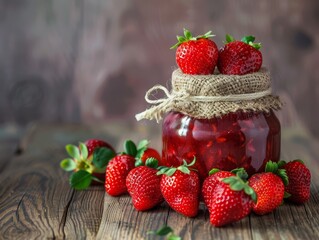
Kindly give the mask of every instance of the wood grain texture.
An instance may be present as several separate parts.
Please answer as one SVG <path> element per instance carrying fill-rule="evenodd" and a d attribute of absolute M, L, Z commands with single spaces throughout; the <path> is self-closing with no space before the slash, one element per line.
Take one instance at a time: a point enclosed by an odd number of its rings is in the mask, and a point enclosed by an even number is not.
<path fill-rule="evenodd" d="M 0 236 L 5 239 L 24 239 L 28 238 L 33 239 L 55 238 L 60 239 L 64 238 L 73 239 L 86 238 L 91 239 L 95 237 L 102 215 L 102 210 L 104 194 L 103 188 L 97 186 L 81 192 L 71 190 L 68 184 L 67 175 L 59 167 L 59 161 L 65 157 L 64 145 L 67 143 L 75 143 L 82 139 L 85 139 L 94 135 L 88 129 L 82 126 L 71 126 L 60 129 L 52 126 L 34 127 L 34 132 L 29 132 L 27 136 L 28 142 L 25 146 L 21 154 L 12 158 L 4 173 L 0 177 L 1 184 L 0 193 L 0 221 L 1 223 Z M 85 228 L 81 227 L 84 222 Z"/>
<path fill-rule="evenodd" d="M 85 122 L 90 123 L 125 118 L 134 123 L 134 114 L 148 107 L 143 98 L 147 89 L 156 84 L 168 85 L 172 70 L 176 67 L 174 53 L 168 49 L 176 42 L 175 36 L 182 33 L 182 28 L 186 27 L 198 34 L 211 30 L 216 34 L 215 41 L 221 47 L 226 33 L 232 34 L 237 38 L 253 33 L 263 45 L 264 65 L 270 68 L 275 92 L 287 91 L 300 112 L 300 116 L 312 133 L 319 137 L 319 111 L 314 111 L 314 105 L 319 102 L 319 69 L 317 65 L 319 58 L 319 32 L 318 28 L 319 18 L 319 4 L 317 0 L 290 0 L 258 2 L 252 3 L 248 0 L 233 1 L 229 0 L 221 1 L 171 0 L 168 5 L 166 1 L 116 0 L 94 0 L 90 1 L 76 0 L 66 1 L 62 0 L 48 1 L 35 0 L 30 2 L 22 1 L 0 1 L 0 8 L 0 122 L 14 121 L 23 125 L 33 120 Z"/>

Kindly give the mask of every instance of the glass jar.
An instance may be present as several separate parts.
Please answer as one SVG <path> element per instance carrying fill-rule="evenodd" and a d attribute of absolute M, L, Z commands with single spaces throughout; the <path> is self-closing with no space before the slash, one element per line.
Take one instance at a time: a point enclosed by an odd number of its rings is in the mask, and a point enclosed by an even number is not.
<path fill-rule="evenodd" d="M 178 112 L 171 112 L 167 114 L 163 122 L 162 136 L 163 146 L 163 163 L 167 166 L 179 166 L 184 159 L 188 162 L 192 161 L 195 156 L 197 160 L 194 167 L 197 169 L 202 180 L 207 176 L 209 171 L 213 168 L 217 168 L 223 170 L 230 170 L 241 167 L 245 168 L 249 175 L 263 171 L 267 161 L 271 160 L 277 162 L 280 156 L 280 143 L 281 139 L 280 132 L 280 123 L 272 110 L 268 113 L 260 112 L 240 112 L 229 113 L 219 118 L 205 119 L 197 119 Z"/>

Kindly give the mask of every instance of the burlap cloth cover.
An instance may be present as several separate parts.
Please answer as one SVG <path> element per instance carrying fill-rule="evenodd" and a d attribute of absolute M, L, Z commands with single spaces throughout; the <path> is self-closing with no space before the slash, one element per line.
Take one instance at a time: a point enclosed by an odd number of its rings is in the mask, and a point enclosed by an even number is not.
<path fill-rule="evenodd" d="M 243 75 L 225 75 L 216 73 L 213 75 L 195 75 L 183 74 L 180 69 L 176 69 L 172 75 L 172 91 L 170 92 L 163 86 L 157 85 L 150 89 L 146 94 L 145 98 L 147 102 L 153 104 L 153 106 L 141 113 L 136 115 L 136 120 L 147 119 L 156 119 L 158 122 L 166 112 L 173 111 L 177 111 L 199 119 L 207 119 L 215 117 L 219 117 L 230 112 L 235 112 L 239 110 L 244 111 L 259 111 L 268 112 L 272 109 L 277 110 L 281 108 L 282 104 L 279 97 L 271 95 L 271 81 L 269 71 L 265 68 L 261 68 L 259 72 Z M 163 90 L 167 98 L 153 100 L 149 98 L 158 90 Z"/>

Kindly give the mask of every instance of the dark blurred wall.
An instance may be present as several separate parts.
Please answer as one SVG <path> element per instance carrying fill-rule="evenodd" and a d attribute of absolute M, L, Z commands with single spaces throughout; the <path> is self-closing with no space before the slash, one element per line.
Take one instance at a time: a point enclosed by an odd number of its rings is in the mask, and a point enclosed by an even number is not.
<path fill-rule="evenodd" d="M 182 33 L 183 26 L 198 34 L 211 30 L 217 35 L 213 40 L 221 47 L 225 34 L 229 33 L 238 38 L 251 33 L 263 44 L 264 65 L 271 70 L 274 90 L 278 93 L 287 92 L 291 97 L 301 116 L 313 133 L 319 136 L 318 120 L 319 86 L 319 47 L 319 0 L 275 0 L 261 1 L 235 0 L 220 1 L 172 0 L 168 1 L 138 0 L 0 0 L 0 122 L 12 122 L 24 125 L 30 121 L 99 122 L 111 119 L 124 118 L 135 122 L 134 114 L 147 108 L 144 98 L 145 91 L 157 83 L 168 85 L 172 69 L 176 68 L 174 51 L 168 49 L 176 42 L 175 36 Z"/>

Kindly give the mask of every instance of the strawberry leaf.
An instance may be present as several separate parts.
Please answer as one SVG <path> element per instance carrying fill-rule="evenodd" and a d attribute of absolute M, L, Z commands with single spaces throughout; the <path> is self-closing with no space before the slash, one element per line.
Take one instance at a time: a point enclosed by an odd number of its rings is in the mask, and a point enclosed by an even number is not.
<path fill-rule="evenodd" d="M 181 237 L 177 236 L 173 234 L 170 234 L 167 238 L 167 240 L 181 240 Z"/>
<path fill-rule="evenodd" d="M 226 43 L 229 43 L 235 41 L 234 37 L 228 34 L 226 34 Z"/>
<path fill-rule="evenodd" d="M 245 186 L 242 182 L 238 181 L 235 182 L 230 184 L 230 187 L 232 190 L 239 191 L 243 190 Z"/>
<path fill-rule="evenodd" d="M 276 175 L 280 177 L 282 180 L 285 186 L 286 186 L 290 183 L 289 182 L 288 176 L 285 169 L 278 169 L 278 172 L 277 170 Z"/>
<path fill-rule="evenodd" d="M 280 160 L 277 164 L 278 164 L 278 168 L 282 168 L 286 163 L 284 160 Z"/>
<path fill-rule="evenodd" d="M 209 171 L 209 175 L 212 175 L 220 171 L 218 168 L 213 168 Z"/>
<path fill-rule="evenodd" d="M 285 191 L 284 194 L 284 198 L 288 198 L 291 197 L 291 194 Z"/>
<path fill-rule="evenodd" d="M 158 166 L 158 160 L 154 158 L 148 158 L 145 163 L 145 165 L 151 168 L 152 168 L 156 169 Z"/>
<path fill-rule="evenodd" d="M 278 169 L 278 164 L 275 162 L 269 161 L 266 163 L 265 172 L 271 172 L 276 174 L 276 173 Z"/>
<path fill-rule="evenodd" d="M 292 160 L 298 162 L 299 162 L 305 165 L 303 160 L 299 159 L 295 159 L 297 160 Z"/>
<path fill-rule="evenodd" d="M 112 158 L 116 157 L 114 156 L 116 155 L 114 151 L 109 148 L 105 147 L 94 148 L 93 159 L 93 164 L 98 168 L 104 168 Z"/>
<path fill-rule="evenodd" d="M 169 168 L 164 174 L 168 176 L 171 176 L 176 172 L 177 168 Z"/>
<path fill-rule="evenodd" d="M 60 163 L 61 168 L 66 171 L 71 171 L 75 169 L 76 169 L 76 164 L 73 159 L 69 158 L 65 158 L 67 159 L 62 160 Z"/>
<path fill-rule="evenodd" d="M 147 234 L 151 234 L 163 237 L 163 236 L 167 236 L 166 239 L 169 240 L 181 240 L 181 237 L 178 236 L 174 234 L 173 229 L 171 227 L 164 225 L 166 226 L 161 227 L 159 230 L 155 231 L 148 231 Z"/>
<path fill-rule="evenodd" d="M 87 159 L 88 157 L 88 149 L 86 145 L 84 143 L 80 142 L 79 145 L 79 146 L 81 153 L 82 159 Z"/>
<path fill-rule="evenodd" d="M 172 232 L 173 232 L 172 228 L 168 226 L 163 226 L 162 228 L 157 231 L 156 230 L 156 235 L 160 236 L 164 236 Z"/>
<path fill-rule="evenodd" d="M 135 167 L 143 166 L 144 164 L 142 160 L 141 159 L 137 159 L 135 162 Z"/>
<path fill-rule="evenodd" d="M 160 166 L 158 173 L 157 171 L 156 175 L 160 175 L 165 174 L 166 170 L 167 172 L 169 168 L 167 167 L 162 166 L 161 168 Z"/>
<path fill-rule="evenodd" d="M 243 42 L 249 44 L 250 42 L 254 42 L 255 41 L 255 37 L 253 36 L 245 36 L 240 40 Z"/>
<path fill-rule="evenodd" d="M 245 181 L 247 180 L 249 176 L 248 175 L 245 169 L 243 168 L 235 168 L 237 169 L 233 169 L 231 172 L 235 174 L 236 174 L 236 176 Z"/>
<path fill-rule="evenodd" d="M 69 155 L 70 156 L 75 159 L 80 159 L 80 152 L 78 147 L 74 145 L 70 144 L 67 144 L 65 148 L 67 152 Z"/>
<path fill-rule="evenodd" d="M 145 148 L 146 149 L 148 147 L 149 143 L 149 141 L 145 139 L 143 140 L 141 140 L 138 144 L 137 149 L 139 150 L 140 149 L 144 149 Z"/>
<path fill-rule="evenodd" d="M 71 187 L 77 190 L 83 190 L 89 187 L 92 181 L 92 175 L 88 172 L 84 170 L 80 170 L 76 172 L 75 172 L 71 175 L 69 180 Z"/>
<path fill-rule="evenodd" d="M 192 37 L 192 35 L 190 31 L 184 28 L 184 35 L 186 39 L 191 39 Z"/>
<path fill-rule="evenodd" d="M 181 165 L 183 166 L 178 167 L 178 170 L 182 171 L 181 172 L 186 174 L 190 174 L 190 171 L 187 166 Z"/>
<path fill-rule="evenodd" d="M 125 153 L 134 157 L 137 155 L 137 148 L 135 144 L 132 140 L 127 140 L 126 142 L 125 140 L 124 147 L 124 151 L 127 152 Z"/>

